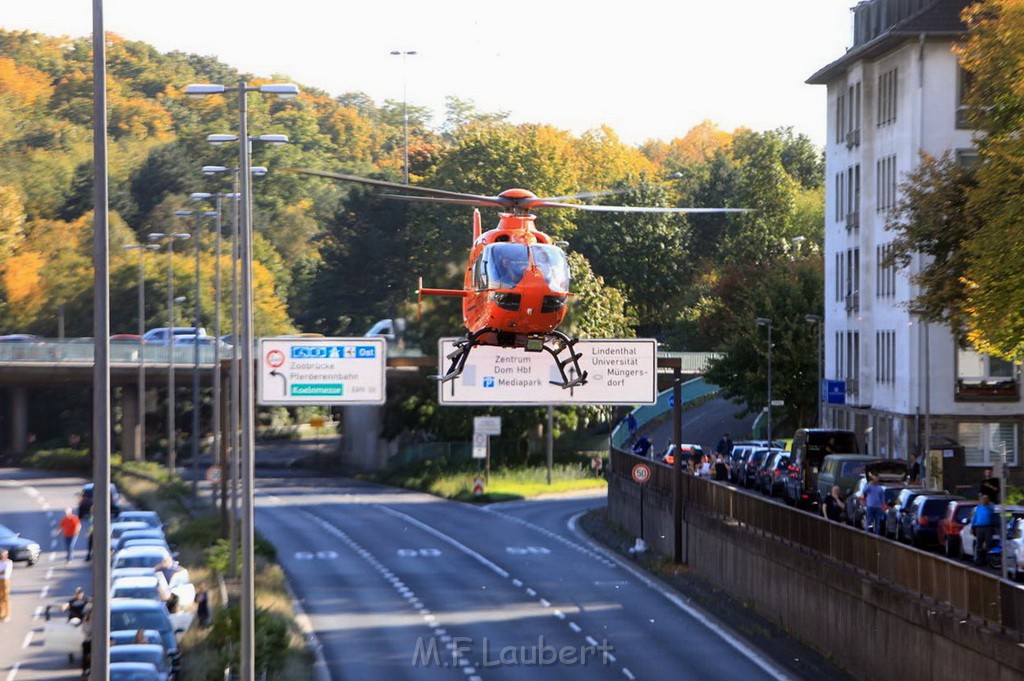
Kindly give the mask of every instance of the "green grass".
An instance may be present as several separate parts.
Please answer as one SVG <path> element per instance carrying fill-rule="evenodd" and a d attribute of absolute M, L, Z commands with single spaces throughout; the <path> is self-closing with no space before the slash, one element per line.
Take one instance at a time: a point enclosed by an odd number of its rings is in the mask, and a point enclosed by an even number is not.
<path fill-rule="evenodd" d="M 393 476 L 388 480 L 391 484 L 427 492 L 442 497 L 467 501 L 491 502 L 530 498 L 553 493 L 606 488 L 605 478 L 598 477 L 576 465 L 555 465 L 552 470 L 552 481 L 548 484 L 546 467 L 505 468 L 492 470 L 483 495 L 473 496 L 474 479 L 478 476 L 483 477 L 483 472 L 471 469 L 435 471 L 430 475 L 421 470 L 413 474 Z"/>

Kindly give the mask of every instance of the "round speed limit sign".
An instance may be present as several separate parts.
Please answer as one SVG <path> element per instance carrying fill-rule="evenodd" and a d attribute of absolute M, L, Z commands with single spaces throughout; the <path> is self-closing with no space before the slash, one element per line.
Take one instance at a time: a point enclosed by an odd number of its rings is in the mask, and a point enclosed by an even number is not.
<path fill-rule="evenodd" d="M 651 476 L 651 470 L 648 464 L 642 463 L 638 463 L 632 467 L 632 477 L 635 482 L 642 484 L 647 482 Z"/>
<path fill-rule="evenodd" d="M 268 352 L 266 356 L 266 361 L 269 366 L 273 368 L 279 368 L 285 363 L 285 355 L 281 350 L 275 349 Z"/>

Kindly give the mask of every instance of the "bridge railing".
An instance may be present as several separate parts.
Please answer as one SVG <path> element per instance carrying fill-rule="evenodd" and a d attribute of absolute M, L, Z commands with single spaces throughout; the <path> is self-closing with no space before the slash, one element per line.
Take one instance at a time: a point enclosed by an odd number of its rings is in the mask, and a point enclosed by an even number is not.
<path fill-rule="evenodd" d="M 94 342 L 90 339 L 77 340 L 49 341 L 38 343 L 16 342 L 0 342 L 0 362 L 50 363 L 77 362 L 88 363 L 94 360 Z M 115 363 L 140 363 L 144 358 L 147 363 L 160 364 L 169 364 L 171 348 L 167 346 L 111 341 L 110 346 L 110 362 Z M 175 363 L 184 365 L 194 363 L 194 355 L 195 347 L 191 345 L 175 345 L 173 349 Z M 199 364 L 212 365 L 215 361 L 218 348 L 212 345 L 200 345 L 199 350 Z M 231 351 L 230 347 L 220 347 L 221 359 L 230 359 Z"/>

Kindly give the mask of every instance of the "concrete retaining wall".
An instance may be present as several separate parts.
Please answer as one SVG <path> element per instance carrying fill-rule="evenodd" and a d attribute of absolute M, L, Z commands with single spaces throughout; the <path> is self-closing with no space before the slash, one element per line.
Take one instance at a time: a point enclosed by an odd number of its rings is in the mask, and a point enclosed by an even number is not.
<path fill-rule="evenodd" d="M 932 681 L 982 679 L 989 681 L 1007 681 L 1024 679 L 1024 649 L 1014 637 L 995 630 L 944 605 L 934 603 L 818 553 L 782 542 L 772 536 L 683 506 L 684 559 L 695 573 L 723 588 L 779 624 L 789 632 L 830 657 L 858 678 L 867 680 Z M 648 488 L 643 493 L 644 538 L 653 551 L 672 557 L 672 497 Z M 608 509 L 610 519 L 632 535 L 640 536 L 640 487 L 622 475 L 612 474 L 609 484 Z"/>

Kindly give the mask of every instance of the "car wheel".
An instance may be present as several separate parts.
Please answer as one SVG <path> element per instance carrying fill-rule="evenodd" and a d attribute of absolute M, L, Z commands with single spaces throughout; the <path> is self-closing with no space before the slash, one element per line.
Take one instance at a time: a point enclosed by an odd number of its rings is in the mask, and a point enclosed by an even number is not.
<path fill-rule="evenodd" d="M 31 558 L 27 560 L 27 565 L 30 566 L 34 566 L 38 561 L 38 557 L 34 558 Z"/>

